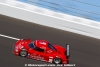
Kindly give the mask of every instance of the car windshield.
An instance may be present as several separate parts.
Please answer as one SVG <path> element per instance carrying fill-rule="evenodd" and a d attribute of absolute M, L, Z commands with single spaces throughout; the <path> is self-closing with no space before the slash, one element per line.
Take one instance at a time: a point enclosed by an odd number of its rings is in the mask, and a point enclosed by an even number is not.
<path fill-rule="evenodd" d="M 29 45 L 30 48 L 34 48 L 35 47 L 34 42 L 31 42 Z"/>
<path fill-rule="evenodd" d="M 51 49 L 56 51 L 56 49 L 49 43 L 48 42 L 48 47 L 51 48 Z"/>

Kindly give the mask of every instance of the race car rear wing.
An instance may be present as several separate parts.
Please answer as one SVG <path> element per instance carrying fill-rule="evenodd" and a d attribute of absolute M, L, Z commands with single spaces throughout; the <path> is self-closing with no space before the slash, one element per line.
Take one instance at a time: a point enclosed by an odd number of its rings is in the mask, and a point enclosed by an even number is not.
<path fill-rule="evenodd" d="M 67 43 L 66 45 L 66 56 L 69 57 L 70 57 L 70 47 Z"/>

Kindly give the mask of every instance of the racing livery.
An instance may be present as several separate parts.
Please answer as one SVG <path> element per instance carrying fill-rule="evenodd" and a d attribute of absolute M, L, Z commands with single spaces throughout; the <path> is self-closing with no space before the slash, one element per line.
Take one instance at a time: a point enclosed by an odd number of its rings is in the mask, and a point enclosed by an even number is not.
<path fill-rule="evenodd" d="M 52 45 L 48 42 L 45 40 L 37 40 L 33 41 L 29 39 L 22 39 L 18 40 L 15 44 L 13 49 L 13 53 L 18 56 L 25 57 L 38 60 L 52 63 L 57 64 L 68 64 L 69 60 L 69 55 L 70 57 L 69 52 L 69 45 L 66 44 L 66 48 L 64 48 L 58 45 Z"/>

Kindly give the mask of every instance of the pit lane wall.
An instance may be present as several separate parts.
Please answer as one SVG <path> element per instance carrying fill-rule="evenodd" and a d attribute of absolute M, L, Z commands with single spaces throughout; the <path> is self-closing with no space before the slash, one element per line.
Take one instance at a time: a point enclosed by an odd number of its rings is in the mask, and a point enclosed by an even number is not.
<path fill-rule="evenodd" d="M 90 20 L 78 17 L 73 16 L 60 13 L 58 13 L 51 11 L 47 9 L 41 8 L 33 5 L 27 4 L 14 0 L 0 0 L 0 14 L 12 17 L 23 20 L 38 24 L 46 26 L 55 28 L 71 32 L 76 33 L 87 36 L 95 38 L 100 39 L 100 22 Z"/>

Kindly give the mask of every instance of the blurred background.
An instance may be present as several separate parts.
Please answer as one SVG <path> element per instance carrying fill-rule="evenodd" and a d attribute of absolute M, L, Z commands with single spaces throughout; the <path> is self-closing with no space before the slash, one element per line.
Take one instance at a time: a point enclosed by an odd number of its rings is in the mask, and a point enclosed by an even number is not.
<path fill-rule="evenodd" d="M 95 20 L 96 21 L 100 21 L 100 0 L 17 0 L 19 1 L 30 4 L 45 8 L 50 9 L 50 10 L 58 12 L 72 15 L 82 17 L 88 19 Z"/>

